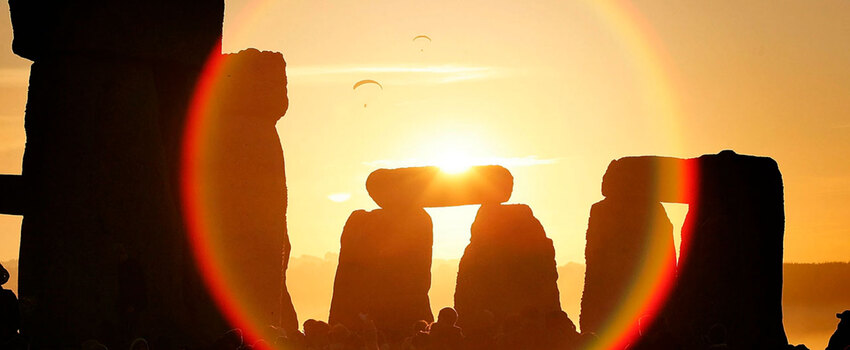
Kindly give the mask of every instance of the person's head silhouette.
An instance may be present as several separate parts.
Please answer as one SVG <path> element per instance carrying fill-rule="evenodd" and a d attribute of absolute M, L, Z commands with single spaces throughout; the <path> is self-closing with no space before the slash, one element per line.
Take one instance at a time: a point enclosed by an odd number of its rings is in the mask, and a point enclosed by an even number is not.
<path fill-rule="evenodd" d="M 444 323 L 449 325 L 453 325 L 456 323 L 458 316 L 457 312 L 453 308 L 449 307 L 444 307 L 446 308 L 441 309 L 438 315 L 438 323 Z"/>

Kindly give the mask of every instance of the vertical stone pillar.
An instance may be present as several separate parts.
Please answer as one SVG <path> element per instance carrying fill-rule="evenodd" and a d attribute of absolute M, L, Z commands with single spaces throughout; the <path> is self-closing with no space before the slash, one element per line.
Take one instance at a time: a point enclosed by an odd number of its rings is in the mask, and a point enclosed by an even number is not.
<path fill-rule="evenodd" d="M 285 274 L 290 252 L 286 221 L 287 197 L 283 152 L 275 124 L 285 113 L 288 107 L 285 61 L 280 53 L 248 49 L 235 54 L 223 55 L 218 83 L 210 97 L 210 115 L 206 115 L 209 133 L 202 136 L 205 147 L 202 157 L 207 160 L 202 167 L 202 175 L 209 183 L 209 196 L 207 200 L 207 216 L 214 219 L 215 227 L 208 232 L 210 241 L 219 253 L 221 271 L 217 271 L 237 298 L 232 302 L 262 325 L 280 325 L 291 333 L 298 329 L 297 317 L 285 284 Z"/>
<path fill-rule="evenodd" d="M 475 327 L 469 321 L 485 310 L 491 311 L 497 324 L 509 316 L 517 315 L 530 309 L 543 313 L 560 310 L 559 294 L 556 282 L 558 278 L 553 243 L 546 235 L 544 229 L 527 205 L 486 204 L 481 206 L 471 227 L 471 239 L 460 262 L 454 299 L 460 325 Z"/>
<path fill-rule="evenodd" d="M 156 0 L 139 2 L 86 1 L 68 2 L 11 0 L 10 9 L 14 33 L 13 51 L 33 61 L 25 120 L 27 139 L 23 168 L 27 202 L 21 236 L 19 296 L 22 302 L 22 333 L 33 341 L 33 348 L 60 348 L 77 346 L 86 339 L 97 338 L 111 347 L 126 347 L 127 338 L 142 335 L 152 339 L 169 335 L 176 344 L 195 345 L 205 336 L 221 330 L 211 326 L 216 311 L 202 289 L 189 257 L 187 242 L 180 218 L 176 179 L 179 142 L 188 102 L 201 66 L 220 41 L 223 12 L 223 0 L 193 1 Z"/>
<path fill-rule="evenodd" d="M 591 209 L 586 238 L 586 248 L 585 252 L 586 264 L 585 281 L 581 305 L 580 325 L 582 332 L 601 332 L 606 325 L 627 313 L 625 306 L 630 302 L 636 302 L 649 296 L 640 294 L 639 286 L 661 281 L 662 278 L 671 278 L 675 271 L 675 255 L 672 230 L 672 226 L 662 205 L 647 198 L 627 198 L 609 197 L 593 205 Z M 657 314 L 659 310 L 650 308 L 640 310 L 641 315 L 632 315 L 632 320 L 645 314 Z"/>
<path fill-rule="evenodd" d="M 330 324 L 341 323 L 352 329 L 362 329 L 364 324 L 359 314 L 367 314 L 372 318 L 378 328 L 390 334 L 406 333 L 416 320 L 433 321 L 428 294 L 430 286 L 433 235 L 431 217 L 421 208 L 397 208 L 393 207 L 369 211 L 359 210 L 352 213 L 345 225 L 341 239 L 341 247 L 329 318 Z"/>
<path fill-rule="evenodd" d="M 699 191 L 696 200 L 691 204 L 684 226 L 679 264 L 680 269 L 678 286 L 674 293 L 670 326 L 681 328 L 677 331 L 693 344 L 715 324 L 723 324 L 728 332 L 728 343 L 731 348 L 750 349 L 780 349 L 788 343 L 782 322 L 782 272 L 784 225 L 784 200 L 782 179 L 776 162 L 770 158 L 738 155 L 731 151 L 724 151 L 716 155 L 705 155 L 696 159 L 699 163 Z"/>

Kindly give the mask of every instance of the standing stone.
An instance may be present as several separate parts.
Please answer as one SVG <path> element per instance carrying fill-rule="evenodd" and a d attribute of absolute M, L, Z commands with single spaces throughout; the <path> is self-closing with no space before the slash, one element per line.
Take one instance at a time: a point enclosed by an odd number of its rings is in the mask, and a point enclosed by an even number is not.
<path fill-rule="evenodd" d="M 377 328 L 391 335 L 408 332 L 413 323 L 419 320 L 433 321 L 428 294 L 430 286 L 433 235 L 431 218 L 422 208 L 409 209 L 378 209 L 370 212 L 359 210 L 353 212 L 346 223 L 341 238 L 341 246 L 329 318 L 330 324 L 341 323 L 351 329 L 358 330 L 363 329 L 364 323 L 360 315 L 365 314 L 373 319 Z"/>
<path fill-rule="evenodd" d="M 592 205 L 586 237 L 587 241 L 585 254 L 586 264 L 585 282 L 581 305 L 580 327 L 583 332 L 603 333 L 604 327 L 619 317 L 628 317 L 636 319 L 646 314 L 655 315 L 661 310 L 651 308 L 641 308 L 638 315 L 627 315 L 630 311 L 625 308 L 627 304 L 647 299 L 648 295 L 638 287 L 663 281 L 671 281 L 675 274 L 675 255 L 672 226 L 662 205 L 646 198 L 610 197 Z"/>
<path fill-rule="evenodd" d="M 208 132 L 198 141 L 203 146 L 198 155 L 203 160 L 199 175 L 208 181 L 209 194 L 206 198 L 206 216 L 214 220 L 215 224 L 207 233 L 214 251 L 219 252 L 218 263 L 223 268 L 212 273 L 219 274 L 236 297 L 232 302 L 255 320 L 256 326 L 268 329 L 267 325 L 280 325 L 290 333 L 299 329 L 295 311 L 285 285 L 285 274 L 290 252 L 286 223 L 287 193 L 285 180 L 284 157 L 275 124 L 285 113 L 288 107 L 284 57 L 279 53 L 248 49 L 235 54 L 224 54 L 218 75 L 220 80 L 210 95 L 209 115 L 205 115 Z"/>
<path fill-rule="evenodd" d="M 724 151 L 716 155 L 699 156 L 699 176 L 697 200 L 691 204 L 684 225 L 679 263 L 679 281 L 673 297 L 670 323 L 671 327 L 681 327 L 678 332 L 692 337 L 688 339 L 691 344 L 698 342 L 692 335 L 704 335 L 714 324 L 723 324 L 728 331 L 728 345 L 736 349 L 781 349 L 787 344 L 782 319 L 782 271 L 784 228 L 784 199 L 782 178 L 776 162 L 771 158 L 738 155 L 731 151 Z"/>
<path fill-rule="evenodd" d="M 477 327 L 471 321 L 486 309 L 492 313 L 497 325 L 508 317 L 532 310 L 545 314 L 550 311 L 560 311 L 559 293 L 556 282 L 558 277 L 552 240 L 546 237 L 545 231 L 528 206 L 518 205 L 482 205 L 471 227 L 471 239 L 460 261 L 454 300 L 459 317 L 458 323 L 462 327 Z"/>
<path fill-rule="evenodd" d="M 191 259 L 179 209 L 177 178 L 180 140 L 188 103 L 205 59 L 219 47 L 224 1 L 84 1 L 68 2 L 14 0 L 9 2 L 14 34 L 13 49 L 18 55 L 33 60 L 25 119 L 27 142 L 22 168 L 27 200 L 21 235 L 19 295 L 22 303 L 22 333 L 33 341 L 33 349 L 75 347 L 87 339 L 97 338 L 112 348 L 125 347 L 129 337 L 144 335 L 150 339 L 170 336 L 176 345 L 193 346 L 211 338 L 226 327 L 200 282 Z"/>

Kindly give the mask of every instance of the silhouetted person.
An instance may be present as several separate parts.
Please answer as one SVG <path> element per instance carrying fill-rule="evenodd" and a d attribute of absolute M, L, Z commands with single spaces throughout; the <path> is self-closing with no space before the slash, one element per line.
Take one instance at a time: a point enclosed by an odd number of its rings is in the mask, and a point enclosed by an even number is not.
<path fill-rule="evenodd" d="M 835 332 L 831 336 L 826 350 L 845 350 L 850 344 L 850 310 L 846 310 L 840 313 L 835 316 L 840 319 Z"/>
<path fill-rule="evenodd" d="M 430 345 L 430 337 L 428 330 L 429 325 L 427 321 L 423 320 L 419 320 L 413 324 L 412 328 L 412 332 L 404 340 L 402 344 L 402 350 L 422 349 Z"/>
<path fill-rule="evenodd" d="M 18 331 L 20 327 L 20 311 L 18 301 L 14 293 L 10 290 L 1 287 L 9 280 L 10 276 L 9 272 L 0 263 L 0 348 L 6 349 L 11 348 L 13 343 L 17 341 L 18 337 Z"/>
<path fill-rule="evenodd" d="M 444 349 L 448 350 L 455 349 L 461 349 L 464 338 L 461 328 L 455 325 L 458 316 L 456 311 L 452 307 L 447 307 L 440 310 L 437 322 L 433 323 L 430 328 L 430 336 L 433 346 L 437 349 Z"/>
<path fill-rule="evenodd" d="M 303 324 L 305 339 L 305 343 L 308 349 L 324 349 L 328 347 L 329 343 L 329 338 L 330 326 L 326 323 L 322 321 L 312 319 L 308 319 Z"/>

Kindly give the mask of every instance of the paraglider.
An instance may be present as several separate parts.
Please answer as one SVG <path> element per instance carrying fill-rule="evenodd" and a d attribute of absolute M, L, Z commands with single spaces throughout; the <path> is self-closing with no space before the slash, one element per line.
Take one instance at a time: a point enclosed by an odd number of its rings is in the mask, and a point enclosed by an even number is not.
<path fill-rule="evenodd" d="M 366 84 L 376 84 L 381 90 L 383 89 L 382 85 L 378 82 L 374 80 L 362 80 L 360 81 L 359 81 L 354 84 L 352 89 L 355 90 L 360 86 Z"/>
<path fill-rule="evenodd" d="M 377 94 L 377 92 L 383 90 L 383 86 L 378 82 L 370 79 L 362 80 L 357 82 L 353 85 L 352 89 L 356 92 L 367 88 L 360 86 L 369 85 L 373 85 L 378 87 L 367 93 L 365 92 L 361 95 L 365 95 L 364 99 L 370 100 L 373 96 Z M 363 106 L 365 108 L 367 107 L 367 103 L 364 103 Z"/>
<path fill-rule="evenodd" d="M 420 50 L 420 52 L 423 52 L 425 47 L 429 44 L 430 44 L 432 40 L 429 36 L 425 35 L 417 35 L 411 40 L 419 46 Z"/>

